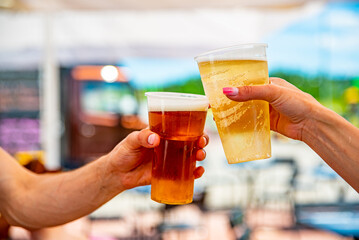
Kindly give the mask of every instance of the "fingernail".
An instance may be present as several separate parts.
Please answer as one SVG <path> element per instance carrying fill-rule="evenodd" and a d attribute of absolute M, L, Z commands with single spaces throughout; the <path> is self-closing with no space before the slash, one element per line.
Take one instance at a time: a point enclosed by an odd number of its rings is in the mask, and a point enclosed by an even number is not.
<path fill-rule="evenodd" d="M 233 96 L 238 94 L 238 88 L 232 87 L 226 87 L 224 88 L 223 89 L 223 94 L 224 94 L 228 96 Z"/>
<path fill-rule="evenodd" d="M 155 140 L 155 134 L 151 134 L 148 138 L 148 143 L 151 145 L 153 145 Z"/>
<path fill-rule="evenodd" d="M 207 143 L 207 138 L 205 137 L 203 137 L 204 140 L 204 144 L 206 147 Z"/>

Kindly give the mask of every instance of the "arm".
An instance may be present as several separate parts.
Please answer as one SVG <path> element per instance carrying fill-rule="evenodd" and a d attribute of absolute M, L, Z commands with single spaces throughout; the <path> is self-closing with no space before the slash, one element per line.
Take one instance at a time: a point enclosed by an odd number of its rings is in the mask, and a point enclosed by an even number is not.
<path fill-rule="evenodd" d="M 0 148 L 0 201 L 0 212 L 11 224 L 33 229 L 58 225 L 77 219 L 90 213 L 115 196 L 123 191 L 137 186 L 149 184 L 151 177 L 151 165 L 153 154 L 152 148 L 159 144 L 159 136 L 147 129 L 140 132 L 133 132 L 114 148 L 110 153 L 83 167 L 73 171 L 55 174 L 45 174 L 37 175 L 21 167 L 13 158 Z M 196 153 L 197 160 L 204 160 L 205 152 L 200 149 Z M 199 166 L 194 173 L 196 178 L 200 177 L 203 173 L 203 168 Z M 208 141 L 203 138 L 198 143 L 199 148 L 204 148 Z"/>
<path fill-rule="evenodd" d="M 58 225 L 78 218 L 88 214 L 118 194 L 125 190 L 133 187 L 150 183 L 151 154 L 145 155 L 150 152 L 150 148 L 157 146 L 159 142 L 159 138 L 157 134 L 151 135 L 149 129 L 141 132 L 135 132 L 131 134 L 108 154 L 93 162 L 83 167 L 73 171 L 57 174 L 45 174 L 37 175 L 23 168 L 15 162 L 13 158 L 1 149 L 0 152 L 0 162 L 2 167 L 0 170 L 0 211 L 11 224 L 18 225 L 28 228 L 37 228 Z M 148 140 L 150 135 L 152 136 L 150 145 Z"/>
<path fill-rule="evenodd" d="M 276 78 L 271 78 L 271 84 L 259 86 L 248 86 L 237 88 L 226 88 L 222 91 L 231 99 L 236 101 L 263 100 L 270 102 L 270 119 L 271 129 L 291 138 L 303 141 L 309 146 L 340 175 L 345 180 L 359 193 L 359 129 L 351 124 L 339 115 L 323 106 L 310 95 L 301 91 L 294 86 L 282 79 Z"/>
<path fill-rule="evenodd" d="M 116 176 L 111 174 L 103 167 L 106 163 L 106 157 L 103 157 L 94 162 L 74 171 L 58 174 L 46 174 L 38 175 L 28 171 L 19 165 L 8 155 L 2 151 L 0 157 L 5 163 L 1 165 L 6 165 L 14 173 L 5 177 L 2 173 L 1 180 L 1 190 L 2 197 L 0 201 L 0 210 L 11 225 L 18 225 L 27 228 L 33 229 L 61 224 L 76 219 L 89 213 L 125 189 L 115 181 Z"/>
<path fill-rule="evenodd" d="M 311 119 L 312 124 L 308 124 L 303 130 L 303 141 L 310 147 L 330 166 L 359 193 L 359 129 L 357 128 L 339 115 L 326 108 L 322 107 L 314 110 Z"/>

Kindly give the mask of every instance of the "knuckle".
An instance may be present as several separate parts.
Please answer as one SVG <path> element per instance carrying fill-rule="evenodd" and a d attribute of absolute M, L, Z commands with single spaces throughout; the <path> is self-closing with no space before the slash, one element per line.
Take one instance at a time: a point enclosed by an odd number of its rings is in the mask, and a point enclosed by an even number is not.
<path fill-rule="evenodd" d="M 134 131 L 129 134 L 130 139 L 136 140 L 137 141 L 141 141 L 141 135 L 143 134 L 142 131 Z"/>
<path fill-rule="evenodd" d="M 251 95 L 253 91 L 253 90 L 252 86 L 245 86 L 241 87 L 241 93 L 247 95 Z"/>
<path fill-rule="evenodd" d="M 267 99 L 266 100 L 270 102 L 274 102 L 278 101 L 278 100 L 282 94 L 281 93 L 281 89 L 276 86 L 272 85 L 268 85 L 268 90 L 266 96 Z"/>

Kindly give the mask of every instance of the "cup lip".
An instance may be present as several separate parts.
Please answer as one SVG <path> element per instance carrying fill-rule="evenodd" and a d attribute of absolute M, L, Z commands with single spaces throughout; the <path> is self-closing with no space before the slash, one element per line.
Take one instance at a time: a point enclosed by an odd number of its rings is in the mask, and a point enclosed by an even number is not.
<path fill-rule="evenodd" d="M 204 100 L 208 101 L 208 98 L 204 95 L 188 93 L 170 92 L 145 92 L 145 96 L 148 97 L 156 98 L 169 99 L 182 99 L 180 100 L 186 99 L 190 99 L 195 101 L 198 100 Z"/>
<path fill-rule="evenodd" d="M 232 50 L 245 49 L 253 48 L 258 47 L 263 47 L 268 48 L 268 44 L 266 43 L 244 43 L 242 44 L 238 44 L 230 46 L 219 48 L 202 53 L 193 58 L 195 59 L 194 60 L 198 62 L 198 59 L 207 56 L 217 54 L 223 52 L 221 53 L 227 52 Z"/>

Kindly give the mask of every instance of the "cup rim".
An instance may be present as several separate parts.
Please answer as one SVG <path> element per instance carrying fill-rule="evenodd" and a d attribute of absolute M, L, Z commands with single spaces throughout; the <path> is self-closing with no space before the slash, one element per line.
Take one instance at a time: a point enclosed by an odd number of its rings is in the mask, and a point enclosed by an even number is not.
<path fill-rule="evenodd" d="M 213 50 L 207 51 L 196 56 L 194 59 L 196 61 L 200 58 L 207 56 L 216 54 L 220 53 L 224 53 L 232 50 L 245 49 L 253 48 L 258 47 L 263 47 L 268 48 L 268 44 L 266 43 L 245 43 L 241 44 L 238 44 L 230 46 L 219 48 Z"/>
<path fill-rule="evenodd" d="M 167 98 L 174 99 L 190 99 L 195 101 L 198 100 L 207 100 L 208 102 L 208 98 L 204 95 L 188 93 L 170 92 L 145 92 L 145 96 L 148 97 L 158 98 L 162 98 L 169 99 Z"/>

